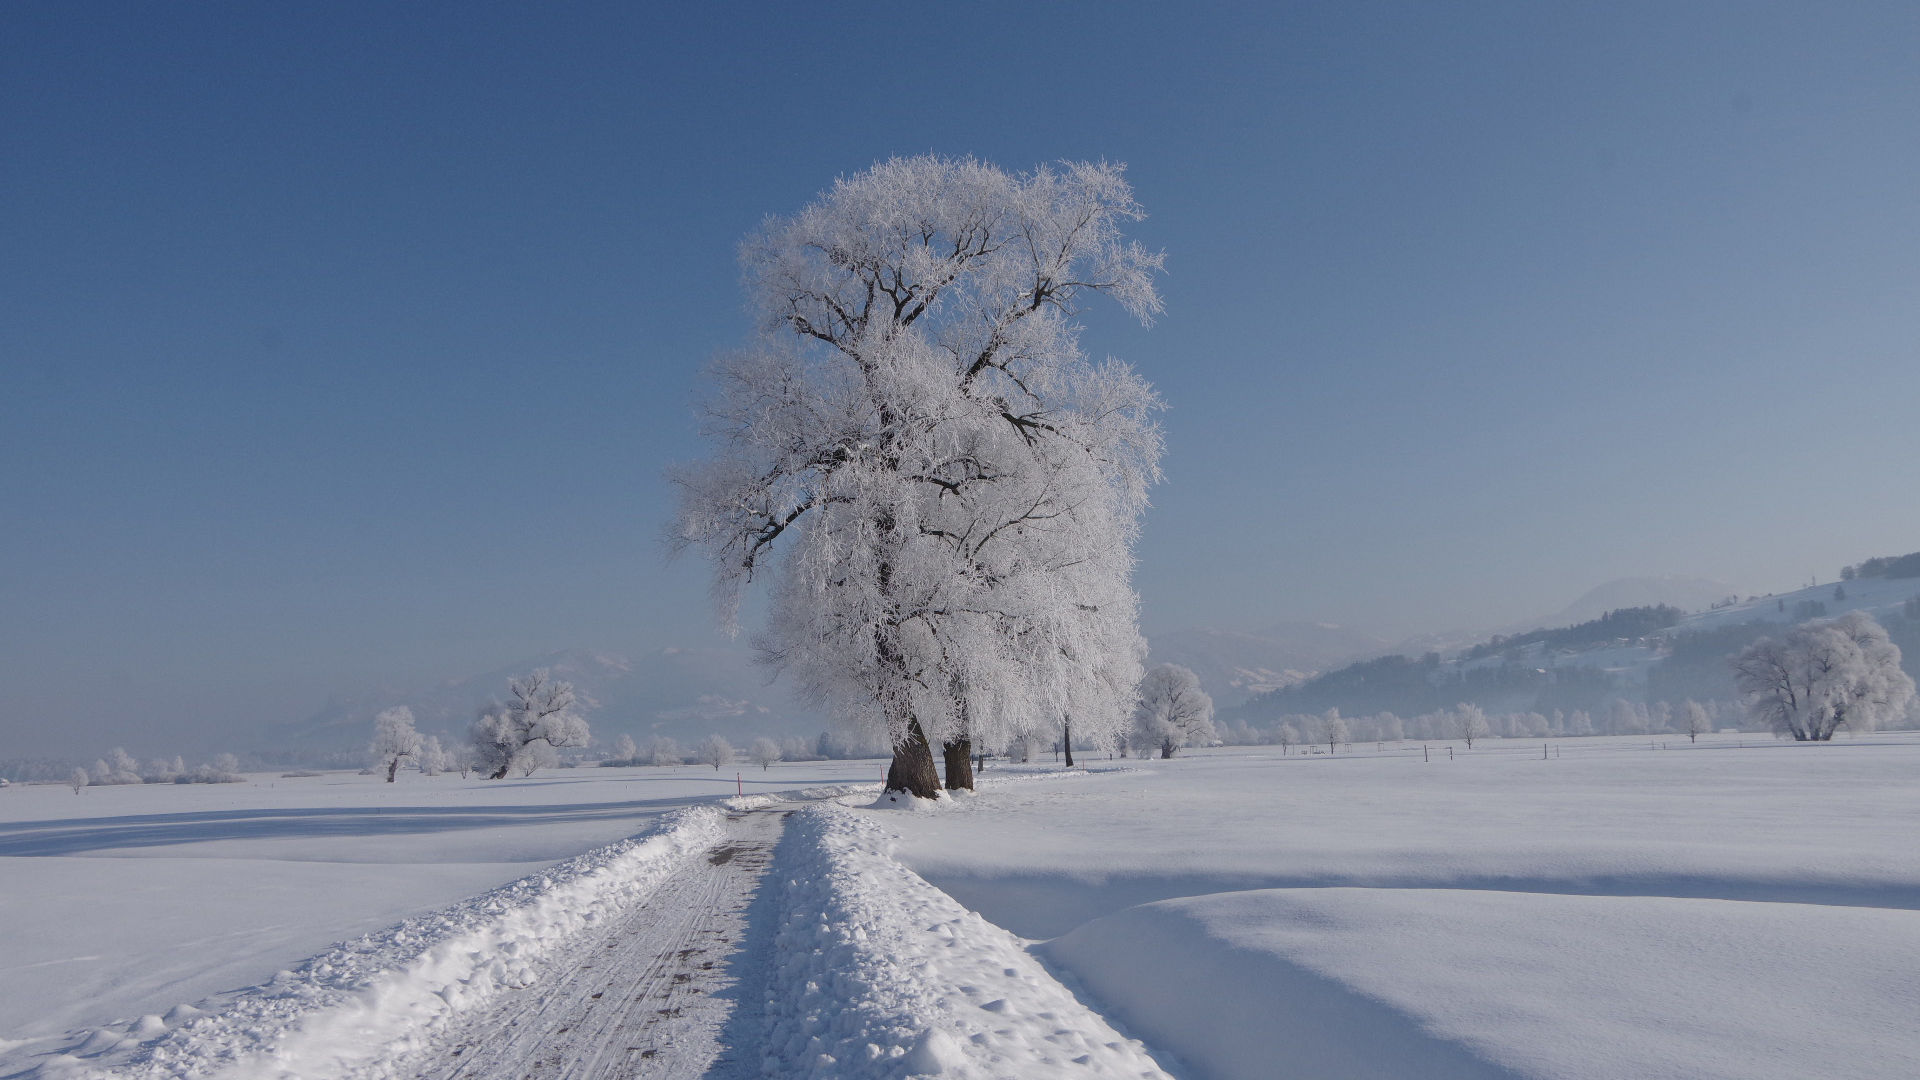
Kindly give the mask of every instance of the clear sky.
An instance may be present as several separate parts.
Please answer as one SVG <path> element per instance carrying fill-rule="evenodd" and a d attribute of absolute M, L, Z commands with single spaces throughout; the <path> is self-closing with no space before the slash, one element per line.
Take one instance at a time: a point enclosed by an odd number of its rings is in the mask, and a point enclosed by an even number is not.
<path fill-rule="evenodd" d="M 1920 540 L 1920 4 L 1410 4 L 482 5 L 88 4 L 0 5 L 0 731 L 257 724 L 314 711 L 329 693 L 421 685 L 571 645 L 619 651 L 711 638 L 702 565 L 663 558 L 664 463 L 697 456 L 690 405 L 703 359 L 746 334 L 734 245 L 764 214 L 792 212 L 839 175 L 897 153 L 972 154 L 1012 168 L 1064 157 L 1123 161 L 1150 215 L 1136 235 L 1168 253 L 1167 316 L 1147 331 L 1098 306 L 1087 313 L 1089 346 L 1134 361 L 1168 400 L 1166 473 L 1138 555 L 1147 631 L 1317 618 L 1394 633 L 1503 622 L 1553 610 L 1610 577 L 1689 573 L 1769 592 Z"/>

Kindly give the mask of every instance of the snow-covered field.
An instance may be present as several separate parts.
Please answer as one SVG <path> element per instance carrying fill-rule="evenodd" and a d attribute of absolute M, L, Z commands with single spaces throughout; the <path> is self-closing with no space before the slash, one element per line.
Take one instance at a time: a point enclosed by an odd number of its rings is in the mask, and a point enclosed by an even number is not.
<path fill-rule="evenodd" d="M 733 793 L 732 770 L 579 770 L 503 784 L 413 777 L 393 786 L 342 775 L 211 788 L 13 789 L 0 794 L 6 935 L 0 1033 L 0 1074 L 112 1068 L 115 1075 L 452 1076 L 462 1042 L 498 1011 L 538 998 L 563 1043 L 591 1027 L 601 1043 L 565 1051 L 596 1062 L 608 1041 L 712 1045 L 662 1075 L 870 1077 L 1082 1075 L 1092 1077 L 1906 1077 L 1920 1075 L 1920 735 L 1889 734 L 1803 747 L 1734 736 L 1592 739 L 1520 744 L 1361 746 L 1333 755 L 1246 748 L 1191 752 L 1171 761 L 1106 761 L 1065 775 L 1042 766 L 988 768 L 980 793 L 912 811 L 868 808 L 881 762 L 827 763 L 749 770 L 733 814 L 670 811 Z M 655 925 L 668 882 L 698 870 L 716 926 L 738 925 L 739 951 L 689 974 L 716 1002 L 694 1029 L 633 1034 L 673 1002 L 594 1021 L 593 958 Z M 755 795 L 840 784 L 768 835 L 765 817 L 793 804 Z M 92 1025 L 99 1030 L 54 1061 L 47 1036 Z M 766 869 L 722 880 L 751 839 Z"/>
<path fill-rule="evenodd" d="M 967 905 L 1028 938 L 1054 939 L 1039 951 L 1129 1033 L 1146 1040 L 1178 1074 L 1193 1077 L 1920 1077 L 1920 738 L 1904 733 L 1798 746 L 1732 736 L 1583 739 L 1552 744 L 1491 741 L 1425 762 L 1419 745 L 1305 756 L 1261 749 L 1212 750 L 1070 782 L 1010 786 L 937 812 L 890 817 L 900 858 Z"/>
<path fill-rule="evenodd" d="M 748 793 L 877 779 L 885 763 L 843 760 L 715 770 L 705 767 L 555 770 L 501 781 L 403 774 L 397 783 L 346 773 L 294 778 L 255 773 L 245 784 L 92 786 L 79 792 L 51 785 L 13 785 L 0 792 L 0 1045 L 124 1017 L 160 1013 L 213 993 L 260 982 L 331 945 L 465 899 L 592 849 L 647 830 L 668 811 L 736 793 L 736 774 Z"/>

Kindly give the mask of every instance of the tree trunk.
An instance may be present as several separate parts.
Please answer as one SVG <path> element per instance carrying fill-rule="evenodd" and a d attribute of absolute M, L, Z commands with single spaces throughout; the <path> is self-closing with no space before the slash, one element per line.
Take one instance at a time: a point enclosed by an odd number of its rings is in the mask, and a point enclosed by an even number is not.
<path fill-rule="evenodd" d="M 944 743 L 943 749 L 945 776 L 945 786 L 947 790 L 974 790 L 974 776 L 971 739 L 961 738 Z"/>
<path fill-rule="evenodd" d="M 1169 759 L 1174 756 L 1175 748 L 1171 736 L 1164 738 L 1161 747 L 1161 759 Z"/>
<path fill-rule="evenodd" d="M 905 738 L 895 746 L 885 785 L 886 791 L 903 791 L 920 798 L 939 799 L 941 787 L 929 743 L 917 719 L 910 719 Z"/>
<path fill-rule="evenodd" d="M 488 779 L 497 780 L 506 778 L 511 768 L 511 761 L 502 765 L 494 772 L 490 775 Z"/>
<path fill-rule="evenodd" d="M 1066 768 L 1072 768 L 1074 764 L 1071 743 L 1071 721 L 1069 716 L 1063 719 L 1064 726 L 1062 742 L 1065 758 L 1064 763 Z"/>
<path fill-rule="evenodd" d="M 391 783 L 395 782 L 398 764 L 400 759 L 395 757 L 390 760 L 386 778 L 387 782 Z"/>

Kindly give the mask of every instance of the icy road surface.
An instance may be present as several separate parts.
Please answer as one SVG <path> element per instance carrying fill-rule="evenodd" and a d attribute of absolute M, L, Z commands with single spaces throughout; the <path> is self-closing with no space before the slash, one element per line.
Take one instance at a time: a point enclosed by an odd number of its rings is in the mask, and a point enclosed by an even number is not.
<path fill-rule="evenodd" d="M 770 861 L 786 812 L 765 810 L 728 815 L 726 840 L 687 862 L 644 901 L 546 958 L 533 985 L 458 1023 L 425 1051 L 395 1064 L 394 1072 L 430 1080 L 532 1080 L 538 1078 L 658 1077 L 662 1080 L 704 1076 L 724 1052 L 720 1034 L 737 1002 L 730 992 L 737 983 L 728 960 L 744 937 L 748 904 Z"/>

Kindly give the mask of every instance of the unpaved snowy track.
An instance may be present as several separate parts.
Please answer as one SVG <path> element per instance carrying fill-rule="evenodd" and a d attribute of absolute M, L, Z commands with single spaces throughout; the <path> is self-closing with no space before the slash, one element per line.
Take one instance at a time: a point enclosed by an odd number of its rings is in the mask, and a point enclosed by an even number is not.
<path fill-rule="evenodd" d="M 786 811 L 766 810 L 728 815 L 728 838 L 698 857 L 625 916 L 581 936 L 581 940 L 542 962 L 539 980 L 529 988 L 504 994 L 489 1008 L 460 1022 L 393 1072 L 433 1080 L 517 1080 L 625 1078 L 689 1078 L 703 1076 L 722 1054 L 721 1032 L 735 1006 L 728 960 L 745 934 L 747 908 L 782 831 Z"/>

